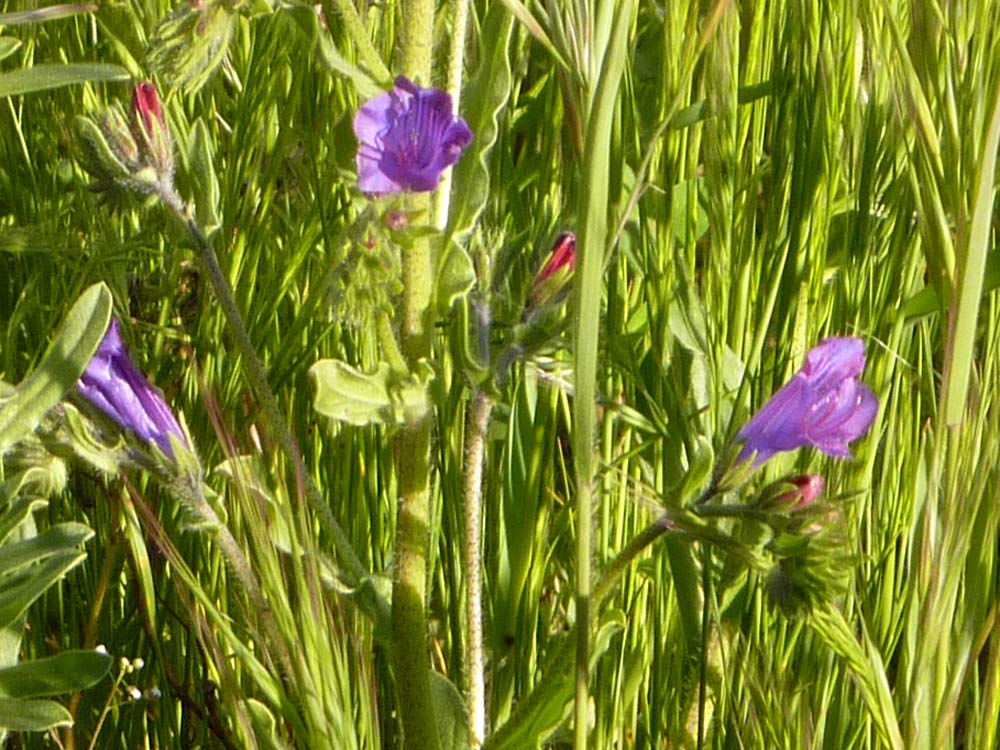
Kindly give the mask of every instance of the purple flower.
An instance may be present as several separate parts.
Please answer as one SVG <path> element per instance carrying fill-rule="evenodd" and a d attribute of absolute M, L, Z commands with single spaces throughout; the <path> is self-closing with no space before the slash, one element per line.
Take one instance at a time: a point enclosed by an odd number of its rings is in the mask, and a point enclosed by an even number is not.
<path fill-rule="evenodd" d="M 872 390 L 858 380 L 865 364 L 864 344 L 859 338 L 827 338 L 810 350 L 800 371 L 766 403 L 739 433 L 738 438 L 745 441 L 737 462 L 742 462 L 755 455 L 753 467 L 757 467 L 776 453 L 810 445 L 831 456 L 846 458 L 851 456 L 848 444 L 867 432 L 877 414 L 878 402 Z"/>
<path fill-rule="evenodd" d="M 113 319 L 97 351 L 77 383 L 78 391 L 94 405 L 124 429 L 131 430 L 147 443 L 155 443 L 167 456 L 174 457 L 168 436 L 172 434 L 186 445 L 184 434 L 159 390 L 152 386 L 130 359 L 121 338 L 118 320 Z"/>
<path fill-rule="evenodd" d="M 471 143 L 473 136 L 465 121 L 454 116 L 451 96 L 438 88 L 423 89 L 404 77 L 398 77 L 392 90 L 369 101 L 360 108 L 354 119 L 354 131 L 359 141 L 357 156 L 358 181 L 361 191 L 370 194 L 386 194 L 407 191 L 423 192 L 436 190 L 442 171 L 457 161 L 463 149 Z"/>

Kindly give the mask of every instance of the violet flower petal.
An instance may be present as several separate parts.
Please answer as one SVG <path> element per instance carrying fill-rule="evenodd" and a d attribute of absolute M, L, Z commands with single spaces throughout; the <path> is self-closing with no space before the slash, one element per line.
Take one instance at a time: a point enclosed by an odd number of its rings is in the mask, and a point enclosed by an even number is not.
<path fill-rule="evenodd" d="M 864 343 L 853 337 L 840 338 L 835 337 L 824 340 L 810 351 L 800 371 L 769 400 L 739 433 L 738 438 L 746 441 L 737 461 L 742 462 L 753 456 L 755 468 L 777 453 L 810 445 L 831 456 L 846 458 L 851 456 L 848 444 L 868 431 L 877 413 L 878 401 L 871 389 L 857 380 L 865 365 Z"/>
<path fill-rule="evenodd" d="M 145 442 L 157 444 L 167 456 L 174 457 L 169 435 L 174 435 L 186 445 L 184 434 L 159 390 L 152 386 L 130 359 L 121 337 L 117 319 L 113 319 L 97 351 L 76 385 L 80 393 L 121 427 L 132 431 Z"/>
<path fill-rule="evenodd" d="M 358 110 L 353 125 L 359 146 L 356 157 L 359 186 L 362 191 L 369 194 L 399 193 L 406 190 L 424 192 L 436 189 L 442 172 L 457 161 L 462 151 L 472 140 L 472 134 L 464 120 L 454 116 L 452 98 L 445 92 L 435 88 L 423 89 L 404 77 L 398 77 L 392 91 L 378 96 L 367 102 Z"/>

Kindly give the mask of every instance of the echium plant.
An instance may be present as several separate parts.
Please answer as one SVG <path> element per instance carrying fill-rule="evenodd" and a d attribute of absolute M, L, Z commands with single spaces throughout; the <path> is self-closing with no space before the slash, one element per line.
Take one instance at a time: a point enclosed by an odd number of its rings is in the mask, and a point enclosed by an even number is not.
<path fill-rule="evenodd" d="M 781 453 L 811 446 L 834 458 L 849 458 L 849 444 L 867 434 L 876 416 L 879 402 L 870 388 L 859 380 L 865 365 L 864 343 L 859 339 L 834 337 L 823 341 L 809 351 L 801 370 L 760 408 L 737 435 L 736 441 L 722 452 L 724 457 L 710 474 L 711 478 L 694 500 L 665 496 L 660 516 L 627 543 L 603 569 L 592 587 L 591 625 L 596 621 L 603 601 L 613 591 L 619 578 L 643 552 L 664 535 L 675 533 L 710 546 L 734 560 L 759 566 L 764 577 L 764 589 L 773 603 L 789 614 L 805 611 L 837 594 L 843 553 L 829 520 L 838 510 L 819 501 L 826 485 L 822 474 L 791 475 L 755 491 L 751 479 L 768 460 Z M 539 707 L 556 702 L 572 669 L 574 642 L 567 638 L 551 661 L 551 672 L 521 702 L 508 723 L 486 741 L 485 748 L 510 748 L 515 726 L 538 719 Z M 771 530 L 762 550 L 759 535 L 750 542 L 740 534 L 741 522 Z"/>
<path fill-rule="evenodd" d="M 434 244 L 426 226 L 430 204 L 426 195 L 438 189 L 444 171 L 455 163 L 474 137 L 465 120 L 455 113 L 451 95 L 439 89 L 420 86 L 401 75 L 390 90 L 361 105 L 353 120 L 357 143 L 358 188 L 374 201 L 386 201 L 401 259 L 402 294 L 396 318 L 380 312 L 377 327 L 384 364 L 375 373 L 361 373 L 344 363 L 322 361 L 313 366 L 317 409 L 327 416 L 359 424 L 367 420 L 351 418 L 355 389 L 363 386 L 369 399 L 376 393 L 384 406 L 371 414 L 372 419 L 397 426 L 395 460 L 398 494 L 391 619 L 391 643 L 398 699 L 407 748 L 437 748 L 441 726 L 460 726 L 465 732 L 464 717 L 442 717 L 433 696 L 442 692 L 432 682 L 442 680 L 429 670 L 426 615 L 429 524 L 430 449 L 433 412 L 426 391 L 434 357 L 431 335 L 434 327 Z"/>

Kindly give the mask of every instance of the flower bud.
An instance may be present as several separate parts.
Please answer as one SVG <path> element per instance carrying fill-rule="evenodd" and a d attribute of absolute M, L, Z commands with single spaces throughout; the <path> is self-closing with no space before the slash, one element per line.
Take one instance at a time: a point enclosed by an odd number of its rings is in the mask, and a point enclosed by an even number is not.
<path fill-rule="evenodd" d="M 131 130 L 121 109 L 117 107 L 113 107 L 105 112 L 101 124 L 101 130 L 113 155 L 126 173 L 133 173 L 139 166 L 139 146 Z"/>
<path fill-rule="evenodd" d="M 778 495 L 774 499 L 774 504 L 790 506 L 790 510 L 801 510 L 813 503 L 823 492 L 825 483 L 822 475 L 816 474 L 805 474 L 786 479 L 784 484 L 791 485 L 793 489 Z"/>
<path fill-rule="evenodd" d="M 533 281 L 530 299 L 530 306 L 537 308 L 558 300 L 566 289 L 574 273 L 576 264 L 576 235 L 572 232 L 565 232 L 558 237 L 543 266 Z"/>
<path fill-rule="evenodd" d="M 136 85 L 133 94 L 131 106 L 135 136 L 142 148 L 144 163 L 153 167 L 161 178 L 171 179 L 173 175 L 173 144 L 156 88 L 152 83 L 143 82 Z"/>

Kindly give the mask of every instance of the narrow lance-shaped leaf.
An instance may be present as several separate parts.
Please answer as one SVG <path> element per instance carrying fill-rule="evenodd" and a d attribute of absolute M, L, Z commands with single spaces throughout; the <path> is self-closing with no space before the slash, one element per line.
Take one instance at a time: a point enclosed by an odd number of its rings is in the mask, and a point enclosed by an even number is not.
<path fill-rule="evenodd" d="M 36 370 L 18 386 L 12 399 L 0 404 L 0 451 L 16 442 L 35 428 L 45 413 L 61 401 L 82 374 L 104 335 L 110 319 L 112 303 L 111 294 L 105 285 L 99 283 L 89 288 L 76 302 L 68 314 L 58 336 L 49 348 Z"/>

